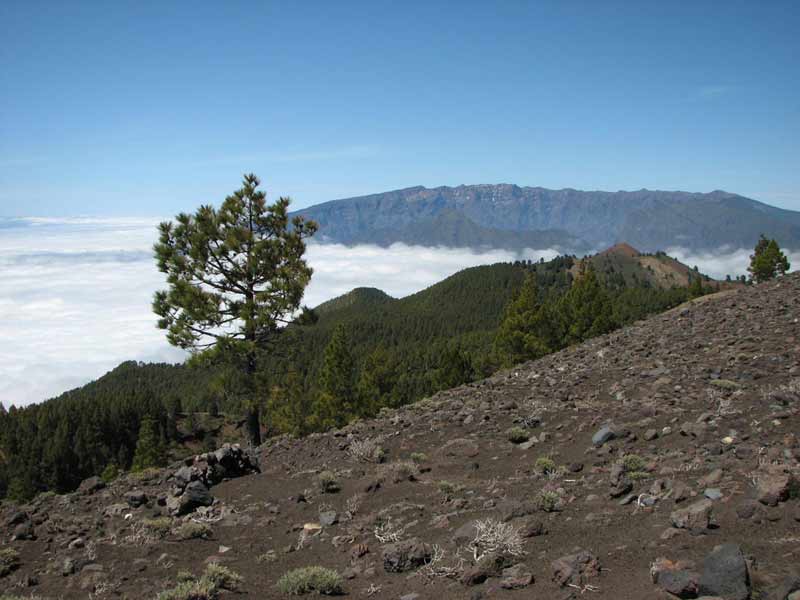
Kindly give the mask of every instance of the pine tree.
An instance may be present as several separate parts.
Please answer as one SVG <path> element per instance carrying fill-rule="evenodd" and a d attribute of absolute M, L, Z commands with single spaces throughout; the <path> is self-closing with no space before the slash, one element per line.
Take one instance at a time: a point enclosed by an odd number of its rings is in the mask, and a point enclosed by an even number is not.
<path fill-rule="evenodd" d="M 161 438 L 157 422 L 153 418 L 148 416 L 143 419 L 140 426 L 139 433 L 131 470 L 135 472 L 149 468 L 163 466 L 166 461 L 166 453 Z"/>
<path fill-rule="evenodd" d="M 578 276 L 572 286 L 563 297 L 560 303 L 560 318 L 565 327 L 564 345 L 568 345 L 582 342 L 592 337 L 611 331 L 614 327 L 612 316 L 612 307 L 609 295 L 599 280 L 595 271 L 590 263 L 582 262 Z"/>
<path fill-rule="evenodd" d="M 177 225 L 167 221 L 160 225 L 160 238 L 154 249 L 159 269 L 166 274 L 169 289 L 155 293 L 153 310 L 159 316 L 158 327 L 167 330 L 167 339 L 173 345 L 193 351 L 215 349 L 210 357 L 238 369 L 245 386 L 243 404 L 246 414 L 251 443 L 256 446 L 261 442 L 258 392 L 255 385 L 259 362 L 274 347 L 287 324 L 300 307 L 303 294 L 313 272 L 304 261 L 305 239 L 316 231 L 316 224 L 299 217 L 288 220 L 289 199 L 282 197 L 268 207 L 265 193 L 256 189 L 261 184 L 255 175 L 245 175 L 242 187 L 226 198 L 219 211 L 210 206 L 201 206 L 194 215 L 182 213 L 176 217 Z"/>
<path fill-rule="evenodd" d="M 702 282 L 702 278 L 699 276 L 695 276 L 691 278 L 688 288 L 690 298 L 697 298 L 704 295 L 705 291 Z"/>
<path fill-rule="evenodd" d="M 269 399 L 267 407 L 268 429 L 277 432 L 289 433 L 295 436 L 303 436 L 311 430 L 313 403 L 310 394 L 304 390 L 300 376 L 296 371 L 290 370 L 285 377 L 282 385 L 274 386 Z"/>
<path fill-rule="evenodd" d="M 518 294 L 508 307 L 494 339 L 493 350 L 496 362 L 501 366 L 506 367 L 543 356 L 552 350 L 542 336 L 542 306 L 539 301 L 536 277 L 533 273 L 528 273 Z"/>
<path fill-rule="evenodd" d="M 392 393 L 395 388 L 397 380 L 397 375 L 395 363 L 383 346 L 378 346 L 366 359 L 359 376 L 357 387 L 357 396 L 359 400 L 359 406 L 366 416 L 374 416 L 381 407 L 392 405 Z"/>
<path fill-rule="evenodd" d="M 453 388 L 473 380 L 474 376 L 474 370 L 469 356 L 457 346 L 444 348 L 439 357 L 439 367 L 434 371 L 433 380 L 433 390 L 436 391 Z"/>
<path fill-rule="evenodd" d="M 760 283 L 785 274 L 790 269 L 790 264 L 787 258 L 778 245 L 776 240 L 772 239 L 768 239 L 762 234 L 755 247 L 748 270 L 752 281 L 756 283 Z"/>
<path fill-rule="evenodd" d="M 354 377 L 354 361 L 350 350 L 348 338 L 344 326 L 340 324 L 335 330 L 324 352 L 323 362 L 318 381 L 317 416 L 322 427 L 340 427 L 359 415 L 356 404 Z"/>

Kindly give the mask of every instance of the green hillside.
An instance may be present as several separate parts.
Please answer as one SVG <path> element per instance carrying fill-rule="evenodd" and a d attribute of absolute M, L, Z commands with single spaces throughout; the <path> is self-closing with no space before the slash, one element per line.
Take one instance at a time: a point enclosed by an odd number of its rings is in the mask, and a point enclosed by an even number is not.
<path fill-rule="evenodd" d="M 506 309 L 520 289 L 527 273 L 535 272 L 540 298 L 559 298 L 571 287 L 577 260 L 567 256 L 547 262 L 502 263 L 465 269 L 416 294 L 397 300 L 374 288 L 360 288 L 318 306 L 314 325 L 291 325 L 285 330 L 279 355 L 270 359 L 261 373 L 262 428 L 268 433 L 287 431 L 300 433 L 342 423 L 353 416 L 373 414 L 384 406 L 398 406 L 491 373 L 500 365 L 492 354 L 493 339 Z M 164 459 L 185 453 L 202 438 L 212 446 L 219 431 L 235 437 L 237 430 L 218 423 L 204 431 L 193 414 L 228 414 L 227 423 L 236 423 L 242 407 L 235 376 L 229 378 L 221 367 L 124 363 L 96 381 L 41 404 L 0 413 L 0 496 L 27 497 L 40 490 L 69 491 L 81 481 L 113 464 L 124 470 L 131 466 L 141 425 L 151 417 Z M 640 264 L 606 255 L 596 272 L 609 291 L 609 325 L 615 328 L 684 301 L 689 295 L 688 288 L 658 285 L 664 278 L 650 280 Z M 326 350 L 338 331 L 338 351 L 352 367 L 348 373 L 337 375 L 351 392 L 345 411 L 324 395 L 331 373 L 323 367 Z M 617 278 L 621 271 L 633 276 Z"/>

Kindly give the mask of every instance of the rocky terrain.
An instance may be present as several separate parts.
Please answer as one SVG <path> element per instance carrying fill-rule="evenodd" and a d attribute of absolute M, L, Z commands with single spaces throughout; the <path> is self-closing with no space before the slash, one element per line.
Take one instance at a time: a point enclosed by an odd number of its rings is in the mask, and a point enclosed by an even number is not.
<path fill-rule="evenodd" d="M 282 598 L 291 593 L 338 592 L 352 597 L 412 600 L 502 598 L 597 599 L 692 598 L 798 600 L 800 592 L 800 273 L 759 286 L 725 291 L 553 355 L 339 430 L 302 439 L 276 438 L 250 453 L 230 445 L 163 470 L 127 475 L 107 485 L 93 478 L 73 494 L 40 496 L 28 506 L 2 506 L 3 539 L 0 548 L 0 589 L 11 598 L 157 598 L 179 600 L 225 597 Z"/>

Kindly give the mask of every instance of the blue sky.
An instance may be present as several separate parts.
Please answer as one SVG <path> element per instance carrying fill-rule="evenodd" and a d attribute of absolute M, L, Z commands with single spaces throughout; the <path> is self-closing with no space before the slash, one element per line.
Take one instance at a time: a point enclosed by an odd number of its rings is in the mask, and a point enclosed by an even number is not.
<path fill-rule="evenodd" d="M 241 172 L 256 171 L 272 193 L 293 196 L 297 208 L 330 199 L 411 186 L 507 182 L 556 188 L 727 190 L 800 211 L 800 2 L 381 2 L 238 3 L 234 2 L 6 2 L 0 8 L 0 215 L 168 215 L 218 201 L 238 185 Z"/>

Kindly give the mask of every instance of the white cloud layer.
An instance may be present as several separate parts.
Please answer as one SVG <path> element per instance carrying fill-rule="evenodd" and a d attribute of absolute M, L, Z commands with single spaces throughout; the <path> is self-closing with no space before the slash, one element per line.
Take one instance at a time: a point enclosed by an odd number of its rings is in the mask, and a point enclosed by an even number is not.
<path fill-rule="evenodd" d="M 178 362 L 184 358 L 183 352 L 169 346 L 150 308 L 153 292 L 164 285 L 163 275 L 157 271 L 152 255 L 158 219 L 26 219 L 0 220 L 0 402 L 19 405 L 40 401 L 95 379 L 125 360 Z M 387 248 L 310 244 L 307 257 L 315 272 L 304 301 L 311 307 L 359 286 L 377 287 L 396 297 L 416 292 L 467 266 L 517 259 L 514 253 L 501 250 L 478 253 L 465 249 L 426 248 L 397 245 Z M 525 253 L 524 258 L 551 258 L 555 251 Z"/>
<path fill-rule="evenodd" d="M 666 248 L 667 253 L 686 265 L 693 266 L 697 265 L 700 271 L 717 279 L 723 279 L 728 275 L 735 277 L 739 275 L 747 275 L 747 267 L 750 262 L 751 249 L 737 249 L 725 248 L 712 252 L 698 252 L 679 247 Z M 792 271 L 800 267 L 800 251 L 784 251 L 791 264 Z"/>
<path fill-rule="evenodd" d="M 40 401 L 95 379 L 125 360 L 179 362 L 185 354 L 167 344 L 163 332 L 157 329 L 150 307 L 153 292 L 164 285 L 163 275 L 157 271 L 152 256 L 152 245 L 155 240 L 157 219 L 112 219 L 78 218 L 70 219 L 26 219 L 0 220 L 0 402 L 19 405 Z M 311 307 L 360 286 L 378 287 L 396 298 L 414 293 L 466 267 L 523 258 L 553 258 L 556 251 L 527 252 L 520 255 L 504 250 L 476 252 L 466 249 L 416 247 L 396 244 L 389 248 L 310 244 L 307 257 L 315 272 L 304 302 Z M 674 247 L 669 253 L 715 277 L 745 273 L 749 252 L 744 249 L 696 255 Z M 800 252 L 791 256 L 792 264 L 800 264 Z"/>

